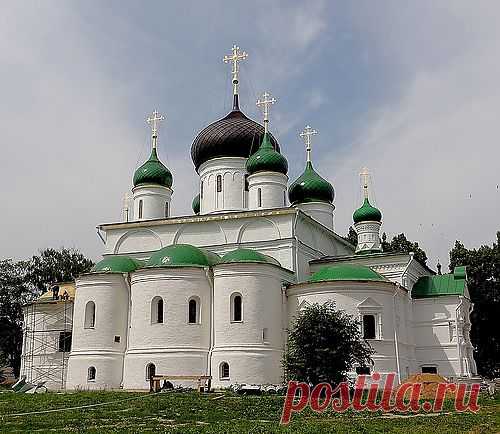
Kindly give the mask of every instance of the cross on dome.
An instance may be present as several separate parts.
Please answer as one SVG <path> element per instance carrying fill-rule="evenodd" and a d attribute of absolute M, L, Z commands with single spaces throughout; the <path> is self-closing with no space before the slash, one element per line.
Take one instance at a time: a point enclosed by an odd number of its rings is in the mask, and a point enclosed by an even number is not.
<path fill-rule="evenodd" d="M 269 115 L 271 105 L 275 104 L 277 100 L 273 97 L 271 97 L 270 93 L 266 92 L 265 91 L 262 95 L 262 99 L 259 98 L 256 103 L 257 106 L 262 109 L 264 117 L 264 123 L 265 133 L 268 133 Z"/>
<path fill-rule="evenodd" d="M 232 63 L 232 71 L 233 79 L 232 77 L 233 87 L 233 94 L 236 95 L 238 94 L 238 84 L 239 62 L 245 60 L 249 55 L 245 52 L 240 50 L 240 49 L 237 45 L 233 45 L 232 50 L 232 55 L 225 55 L 223 59 L 224 63 Z"/>
<path fill-rule="evenodd" d="M 156 110 L 154 110 L 150 116 L 146 119 L 146 122 L 151 126 L 152 132 L 152 143 L 153 149 L 156 149 L 159 124 L 161 121 L 165 120 L 165 117 Z"/>
<path fill-rule="evenodd" d="M 364 167 L 361 172 L 360 175 L 363 188 L 364 198 L 368 198 L 368 188 L 369 178 L 370 174 L 368 168 Z"/>
<path fill-rule="evenodd" d="M 299 134 L 299 135 L 304 141 L 306 145 L 307 161 L 310 162 L 311 160 L 311 147 L 312 139 L 311 141 L 312 136 L 317 134 L 317 131 L 313 129 L 308 125 L 307 125 L 304 130 L 304 131 Z"/>

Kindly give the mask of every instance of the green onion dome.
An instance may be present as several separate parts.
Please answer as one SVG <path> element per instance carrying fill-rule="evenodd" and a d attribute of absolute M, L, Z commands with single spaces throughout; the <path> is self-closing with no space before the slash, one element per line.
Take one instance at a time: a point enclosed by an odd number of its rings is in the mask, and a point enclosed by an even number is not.
<path fill-rule="evenodd" d="M 278 173 L 287 174 L 288 168 L 288 164 L 286 158 L 274 149 L 268 133 L 265 133 L 261 144 L 257 152 L 256 152 L 249 157 L 246 163 L 246 168 L 249 174 L 252 174 L 261 171 L 280 172 Z"/>
<path fill-rule="evenodd" d="M 310 161 L 308 161 L 305 169 L 302 175 L 289 186 L 289 200 L 292 205 L 299 203 L 314 202 L 325 202 L 332 203 L 334 199 L 334 189 L 332 185 L 315 171 Z"/>
<path fill-rule="evenodd" d="M 133 182 L 134 187 L 139 185 L 148 184 L 156 184 L 170 188 L 172 186 L 173 180 L 172 175 L 168 168 L 162 164 L 158 157 L 156 149 L 154 147 L 148 160 L 135 171 Z"/>
<path fill-rule="evenodd" d="M 200 194 L 197 194 L 193 199 L 192 204 L 193 213 L 198 214 L 200 213 Z"/>
<path fill-rule="evenodd" d="M 314 273 L 309 280 L 309 282 L 334 281 L 338 280 L 347 281 L 345 280 L 354 281 L 388 281 L 385 277 L 374 271 L 370 268 L 366 266 L 347 264 L 343 264 L 341 265 L 327 266 Z"/>
<path fill-rule="evenodd" d="M 279 262 L 275 259 L 270 256 L 266 255 L 254 250 L 242 248 L 237 249 L 226 253 L 222 258 L 221 263 L 262 263 L 276 265 L 281 266 Z"/>
<path fill-rule="evenodd" d="M 152 254 L 150 258 L 146 263 L 146 267 L 178 267 L 182 266 L 195 267 L 205 267 L 214 265 L 220 261 L 220 257 L 216 254 L 200 248 L 187 244 L 175 244 L 163 248 Z"/>
<path fill-rule="evenodd" d="M 370 204 L 368 198 L 365 198 L 363 205 L 353 213 L 353 219 L 354 223 L 357 223 L 365 221 L 375 221 L 379 222 L 382 220 L 382 216 L 381 212 Z"/>
<path fill-rule="evenodd" d="M 91 272 L 96 273 L 104 272 L 109 273 L 125 273 L 132 272 L 143 266 L 142 262 L 126 256 L 110 256 L 105 258 L 96 264 L 92 267 Z"/>

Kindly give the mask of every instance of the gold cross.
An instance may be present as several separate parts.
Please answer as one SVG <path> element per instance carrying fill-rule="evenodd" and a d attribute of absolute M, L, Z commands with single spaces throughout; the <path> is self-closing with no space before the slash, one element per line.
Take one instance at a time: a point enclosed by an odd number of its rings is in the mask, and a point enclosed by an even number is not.
<path fill-rule="evenodd" d="M 152 135 L 153 137 L 157 136 L 157 134 L 159 126 L 159 122 L 165 120 L 165 117 L 158 112 L 157 110 L 153 110 L 151 117 L 150 115 L 146 120 L 149 125 L 151 125 L 152 131 Z"/>
<path fill-rule="evenodd" d="M 269 114 L 270 109 L 269 111 L 271 105 L 275 104 L 276 100 L 275 98 L 271 96 L 268 92 L 264 92 L 262 96 L 262 99 L 258 99 L 256 103 L 257 106 L 262 109 L 264 116 L 264 124 L 266 134 L 268 132 Z"/>
<path fill-rule="evenodd" d="M 233 86 L 233 90 L 234 94 L 238 94 L 238 80 L 239 66 L 239 62 L 246 59 L 248 55 L 245 51 L 240 52 L 240 47 L 233 45 L 232 50 L 232 55 L 225 55 L 223 59 L 224 63 L 232 63 L 232 71 L 233 79 L 232 77 Z"/>
<path fill-rule="evenodd" d="M 317 131 L 313 129 L 308 125 L 307 125 L 304 130 L 304 131 L 300 133 L 300 136 L 304 141 L 306 145 L 307 159 L 308 162 L 311 161 L 311 145 L 312 141 L 311 138 L 312 136 L 317 134 Z"/>

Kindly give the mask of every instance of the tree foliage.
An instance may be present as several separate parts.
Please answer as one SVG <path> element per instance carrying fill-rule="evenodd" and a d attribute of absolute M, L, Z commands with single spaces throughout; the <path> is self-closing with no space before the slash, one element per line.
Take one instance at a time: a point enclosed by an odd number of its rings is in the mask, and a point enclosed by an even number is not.
<path fill-rule="evenodd" d="M 457 266 L 465 265 L 467 269 L 468 288 L 472 302 L 474 306 L 471 316 L 471 341 L 474 347 L 474 357 L 477 364 L 479 374 L 488 378 L 500 377 L 500 328 L 497 323 L 500 315 L 500 232 L 497 232 L 497 240 L 492 246 L 484 245 L 476 249 L 467 249 L 461 241 L 456 241 L 454 247 L 450 252 L 450 270 Z"/>
<path fill-rule="evenodd" d="M 349 228 L 349 230 L 347 236 L 343 237 L 344 239 L 355 247 L 356 247 L 357 243 L 357 234 L 355 230 L 351 225 Z"/>
<path fill-rule="evenodd" d="M 421 262 L 423 264 L 425 264 L 427 260 L 427 256 L 424 250 L 420 248 L 419 243 L 410 241 L 407 239 L 404 233 L 399 234 L 394 236 L 390 242 L 387 241 L 387 236 L 385 231 L 382 236 L 382 246 L 383 252 L 390 252 L 407 253 L 414 252 L 414 258 Z"/>
<path fill-rule="evenodd" d="M 93 263 L 76 250 L 63 248 L 59 250 L 53 249 L 42 250 L 38 256 L 33 256 L 30 260 L 15 262 L 11 260 L 0 260 L 0 366 L 7 364 L 14 368 L 14 373 L 18 376 L 21 361 L 22 343 L 22 327 L 23 315 L 22 306 L 37 298 L 40 294 L 48 290 L 50 285 L 57 282 L 70 281 L 82 273 L 89 271 Z"/>
<path fill-rule="evenodd" d="M 34 295 L 25 283 L 24 263 L 20 262 L 16 263 L 11 260 L 0 260 L 0 366 L 8 365 L 13 367 L 16 375 L 19 371 L 22 343 L 22 324 L 23 318 L 22 305 L 33 299 Z"/>
<path fill-rule="evenodd" d="M 287 379 L 307 382 L 313 384 L 324 382 L 332 384 L 337 384 L 345 379 L 345 375 L 350 371 L 355 364 L 366 366 L 372 363 L 371 358 L 373 351 L 367 342 L 362 339 L 359 322 L 343 311 L 335 309 L 334 303 L 330 301 L 322 305 L 314 304 L 300 311 L 288 336 L 287 348 L 283 361 Z"/>
<path fill-rule="evenodd" d="M 92 261 L 88 259 L 76 249 L 70 249 L 62 248 L 58 250 L 51 248 L 47 248 L 38 255 L 31 258 L 26 264 L 26 281 L 39 291 L 44 292 L 49 289 L 49 287 L 52 283 L 59 282 L 72 281 L 79 275 L 90 270 L 93 265 Z"/>

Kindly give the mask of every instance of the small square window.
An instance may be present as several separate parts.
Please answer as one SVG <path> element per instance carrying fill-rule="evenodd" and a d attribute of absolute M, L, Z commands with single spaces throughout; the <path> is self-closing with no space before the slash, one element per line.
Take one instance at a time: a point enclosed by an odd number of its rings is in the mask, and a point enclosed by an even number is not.
<path fill-rule="evenodd" d="M 114 342 L 116 343 L 120 343 L 121 337 L 119 336 L 114 336 Z"/>

